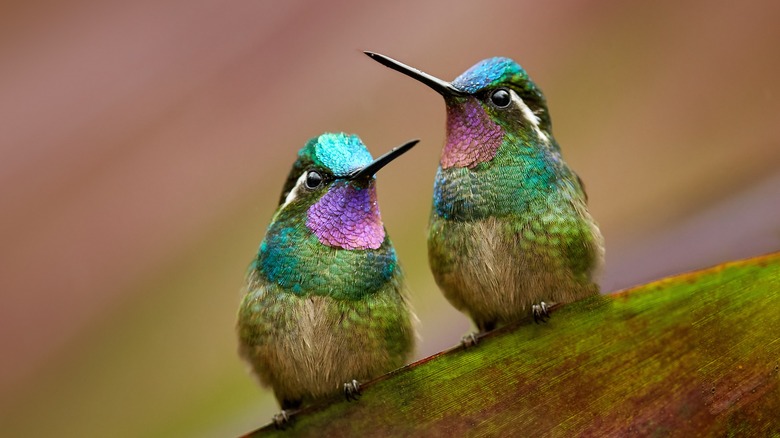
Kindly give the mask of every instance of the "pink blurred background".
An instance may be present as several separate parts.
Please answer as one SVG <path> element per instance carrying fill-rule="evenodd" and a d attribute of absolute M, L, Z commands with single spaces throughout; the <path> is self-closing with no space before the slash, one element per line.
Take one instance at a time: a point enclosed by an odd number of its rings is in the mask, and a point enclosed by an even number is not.
<path fill-rule="evenodd" d="M 262 238 L 290 164 L 307 139 L 325 131 L 358 132 L 375 156 L 410 138 L 421 137 L 421 145 L 379 175 L 380 208 L 407 274 L 413 301 L 423 325 L 418 359 L 455 344 L 470 324 L 439 295 L 428 269 L 424 241 L 434 174 L 444 133 L 444 109 L 439 95 L 363 56 L 365 48 L 384 53 L 449 80 L 483 57 L 507 55 L 521 63 L 547 94 L 556 134 L 567 160 L 587 183 L 592 210 L 607 240 L 607 265 L 602 282 L 605 293 L 677 272 L 780 249 L 780 56 L 780 2 L 755 1 L 734 6 L 725 1 L 631 3 L 618 1 L 518 2 L 301 2 L 176 0 L 117 2 L 43 0 L 0 4 L 0 290 L 0 423 L 7 436 L 230 436 L 264 425 L 277 409 L 270 392 L 258 389 L 237 358 L 234 323 L 244 272 Z"/>

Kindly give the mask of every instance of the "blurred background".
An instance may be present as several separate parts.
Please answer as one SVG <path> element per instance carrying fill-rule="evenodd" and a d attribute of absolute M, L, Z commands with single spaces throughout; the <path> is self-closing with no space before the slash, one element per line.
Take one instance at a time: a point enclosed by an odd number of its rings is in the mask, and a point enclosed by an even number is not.
<path fill-rule="evenodd" d="M 556 135 L 568 162 L 586 181 L 592 210 L 607 240 L 607 267 L 601 280 L 605 293 L 670 274 L 780 249 L 780 55 L 780 3 L 772 1 L 625 2 L 616 0 L 549 2 L 513 1 L 453 2 L 239 1 L 178 0 L 156 1 L 37 0 L 0 3 L 0 426 L 3 436 L 119 437 L 232 436 L 266 424 L 277 409 L 270 392 L 259 389 L 237 357 L 234 322 L 245 270 L 258 247 L 295 154 L 308 138 L 326 131 L 358 132 L 375 156 L 408 139 L 420 137 L 423 143 L 378 176 L 381 212 L 406 270 L 413 303 L 423 323 L 417 359 L 456 344 L 470 324 L 441 297 L 428 270 L 425 239 L 434 174 L 443 140 L 445 114 L 441 98 L 431 90 L 366 58 L 361 49 L 382 52 L 448 80 L 483 58 L 502 54 L 518 60 L 547 94 Z"/>

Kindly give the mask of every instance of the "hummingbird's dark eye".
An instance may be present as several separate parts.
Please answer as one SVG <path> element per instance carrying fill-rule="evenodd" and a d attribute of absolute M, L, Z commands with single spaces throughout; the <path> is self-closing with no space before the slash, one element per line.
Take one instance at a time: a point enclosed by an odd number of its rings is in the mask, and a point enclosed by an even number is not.
<path fill-rule="evenodd" d="M 505 89 L 498 89 L 491 94 L 490 99 L 495 106 L 499 108 L 504 108 L 508 106 L 511 102 L 511 97 L 509 92 Z"/>
<path fill-rule="evenodd" d="M 317 171 L 311 170 L 306 174 L 305 184 L 306 188 L 311 189 L 316 189 L 322 184 L 323 178 Z"/>

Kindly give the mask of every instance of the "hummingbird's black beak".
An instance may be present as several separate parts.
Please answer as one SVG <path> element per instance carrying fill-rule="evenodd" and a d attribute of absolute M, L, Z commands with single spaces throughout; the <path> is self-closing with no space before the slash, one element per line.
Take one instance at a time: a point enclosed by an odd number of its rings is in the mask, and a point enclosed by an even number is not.
<path fill-rule="evenodd" d="M 384 55 L 368 51 L 363 51 L 366 55 L 383 65 L 415 79 L 425 84 L 436 91 L 444 97 L 455 96 L 467 96 L 468 94 L 455 87 L 450 83 L 423 72 Z"/>
<path fill-rule="evenodd" d="M 347 179 L 354 180 L 359 178 L 372 176 L 389 163 L 406 152 L 418 143 L 420 139 L 415 139 L 393 149 L 381 156 L 368 165 L 362 168 L 356 170 L 347 176 Z"/>

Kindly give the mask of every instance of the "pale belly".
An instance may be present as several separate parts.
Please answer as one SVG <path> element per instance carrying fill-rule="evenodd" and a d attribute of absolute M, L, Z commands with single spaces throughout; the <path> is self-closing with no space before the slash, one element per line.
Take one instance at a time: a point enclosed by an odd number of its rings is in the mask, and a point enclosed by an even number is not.
<path fill-rule="evenodd" d="M 542 301 L 548 303 L 566 303 L 597 293 L 599 289 L 594 277 L 602 264 L 603 256 L 602 236 L 586 212 L 584 217 L 571 217 L 571 225 L 557 215 L 546 222 L 541 219 L 531 222 L 500 220 L 493 217 L 475 221 L 452 221 L 432 215 L 428 240 L 429 259 L 434 276 L 445 297 L 457 308 L 470 316 L 478 326 L 511 322 L 531 316 L 531 306 Z"/>
<path fill-rule="evenodd" d="M 337 300 L 322 296 L 301 297 L 284 293 L 267 293 L 261 289 L 249 293 L 245 298 L 239 314 L 240 353 L 250 364 L 262 384 L 272 387 L 280 403 L 298 402 L 318 398 L 341 391 L 344 383 L 356 380 L 363 382 L 404 365 L 414 347 L 414 335 L 411 321 L 413 317 L 405 301 L 399 294 L 381 293 L 357 301 Z"/>

